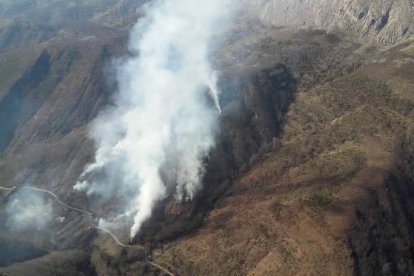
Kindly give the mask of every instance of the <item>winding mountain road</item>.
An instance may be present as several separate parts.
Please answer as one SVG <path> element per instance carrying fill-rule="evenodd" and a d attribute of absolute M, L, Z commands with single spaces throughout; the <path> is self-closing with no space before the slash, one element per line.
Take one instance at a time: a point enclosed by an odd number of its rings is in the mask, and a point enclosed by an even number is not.
<path fill-rule="evenodd" d="M 0 190 L 12 192 L 16 190 L 29 190 L 40 193 L 44 193 L 48 195 L 53 198 L 55 202 L 56 202 L 60 205 L 65 208 L 79 213 L 88 215 L 89 219 L 92 220 L 94 216 L 93 212 L 91 211 L 78 208 L 69 205 L 60 200 L 58 196 L 54 193 L 48 190 L 43 189 L 39 188 L 26 186 L 16 187 L 4 187 L 0 186 Z M 108 229 L 101 227 L 97 225 L 90 221 L 91 226 L 100 231 L 108 234 L 117 245 L 124 248 L 138 248 L 144 251 L 145 255 L 145 262 L 150 265 L 160 270 L 164 273 L 170 276 L 175 276 L 174 274 L 164 267 L 153 262 L 149 260 L 148 256 L 149 256 L 147 251 L 144 246 L 140 245 L 132 245 L 126 244 L 120 241 L 117 236 Z"/>

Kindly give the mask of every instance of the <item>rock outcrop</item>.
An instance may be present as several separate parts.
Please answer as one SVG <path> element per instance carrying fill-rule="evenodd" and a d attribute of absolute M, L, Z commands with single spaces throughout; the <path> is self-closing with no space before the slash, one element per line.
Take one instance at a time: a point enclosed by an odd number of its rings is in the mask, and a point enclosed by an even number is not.
<path fill-rule="evenodd" d="M 414 100 L 414 46 L 410 39 L 414 34 L 413 4 L 407 0 L 256 0 L 245 0 L 242 16 L 236 16 L 236 23 L 219 31 L 228 33 L 213 61 L 222 71 L 220 80 L 222 112 L 218 146 L 212 151 L 202 191 L 193 202 L 177 202 L 171 197 L 160 203 L 135 241 L 145 245 L 157 263 L 180 275 L 275 275 L 304 274 L 325 275 L 414 274 L 413 254 L 414 226 L 412 201 Z M 78 1 L 0 0 L 0 182 L 2 186 L 31 185 L 53 191 L 64 201 L 86 209 L 92 207 L 86 196 L 71 189 L 85 166 L 93 157 L 93 144 L 87 137 L 88 125 L 100 110 L 109 104 L 116 87 L 107 71 L 109 61 L 126 52 L 127 30 L 140 12 L 137 8 L 145 1 L 84 1 L 75 8 L 70 4 Z M 130 275 L 135 273 L 152 275 L 158 271 L 146 265 L 143 252 L 120 247 L 107 236 L 90 228 L 89 218 L 56 207 L 57 222 L 42 237 L 42 233 L 10 233 L 6 227 L 4 205 L 10 198 L 10 193 L 0 193 L 0 247 L 11 254 L 0 266 L 21 262 L 0 270 L 11 275 L 31 271 L 47 274 L 78 271 L 91 275 Z"/>
<path fill-rule="evenodd" d="M 260 0 L 256 1 L 247 1 L 252 13 L 258 13 L 262 21 L 266 24 L 277 26 L 286 26 L 319 28 L 327 30 L 340 30 L 349 32 L 360 38 L 366 38 L 374 40 L 384 45 L 388 45 L 408 39 L 414 35 L 414 2 L 410 0 L 386 0 L 382 1 L 374 0 Z"/>

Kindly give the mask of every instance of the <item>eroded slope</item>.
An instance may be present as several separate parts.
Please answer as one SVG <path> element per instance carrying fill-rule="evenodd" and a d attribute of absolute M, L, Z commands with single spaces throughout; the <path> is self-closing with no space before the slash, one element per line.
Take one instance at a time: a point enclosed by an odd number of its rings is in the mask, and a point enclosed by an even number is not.
<path fill-rule="evenodd" d="M 286 118 L 282 134 L 271 145 L 260 161 L 254 163 L 249 170 L 235 181 L 208 216 L 203 227 L 191 235 L 165 245 L 154 254 L 158 260 L 170 265 L 181 275 L 240 275 L 350 275 L 354 273 L 361 275 L 374 274 L 407 275 L 413 273 L 412 255 L 411 251 L 413 235 L 411 193 L 413 180 L 411 171 L 414 112 L 412 73 L 414 68 L 412 46 L 408 43 L 390 51 L 381 53 L 381 59 L 362 66 L 356 71 L 312 89 L 300 91 Z"/>

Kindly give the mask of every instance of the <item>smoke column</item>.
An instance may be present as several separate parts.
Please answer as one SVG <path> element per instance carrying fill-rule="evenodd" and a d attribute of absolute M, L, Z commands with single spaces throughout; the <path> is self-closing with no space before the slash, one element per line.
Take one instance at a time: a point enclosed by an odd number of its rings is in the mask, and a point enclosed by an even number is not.
<path fill-rule="evenodd" d="M 10 200 L 7 204 L 5 208 L 6 213 L 7 217 L 6 224 L 11 230 L 17 231 L 22 230 L 33 229 L 40 230 L 46 227 L 51 220 L 53 215 L 52 208 L 52 204 L 45 201 L 42 196 L 38 194 L 31 191 L 25 191 L 21 190 L 12 195 Z"/>
<path fill-rule="evenodd" d="M 75 188 L 108 199 L 115 195 L 120 196 L 126 200 L 124 216 L 133 216 L 133 225 L 130 230 L 131 239 L 136 235 L 144 221 L 149 218 L 155 204 L 166 197 L 169 191 L 173 190 L 178 200 L 191 199 L 199 189 L 204 170 L 203 162 L 214 145 L 216 122 L 220 112 L 219 92 L 216 86 L 216 75 L 209 62 L 208 58 L 212 37 L 222 21 L 229 16 L 230 5 L 229 0 L 210 0 L 206 1 L 188 0 L 158 0 L 149 4 L 146 17 L 140 20 L 132 30 L 129 47 L 131 55 L 117 66 L 117 76 L 119 91 L 114 106 L 102 112 L 93 123 L 91 133 L 97 147 L 94 163 L 87 166 Z"/>

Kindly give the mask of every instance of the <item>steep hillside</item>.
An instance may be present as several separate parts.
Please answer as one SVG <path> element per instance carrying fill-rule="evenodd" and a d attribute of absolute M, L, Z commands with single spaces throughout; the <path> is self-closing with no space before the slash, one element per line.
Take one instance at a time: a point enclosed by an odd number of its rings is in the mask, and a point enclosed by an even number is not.
<path fill-rule="evenodd" d="M 245 34 L 236 44 L 231 36 L 217 57 L 224 67 L 228 66 L 220 81 L 223 94 L 221 101 L 223 111 L 221 119 L 222 125 L 221 142 L 212 153 L 203 191 L 199 195 L 193 202 L 177 203 L 168 199 L 159 205 L 151 220 L 146 223 L 138 241 L 152 246 L 167 242 L 166 247 L 174 251 L 167 250 L 161 257 L 156 249 L 154 253 L 155 260 L 162 263 L 173 271 L 183 275 L 208 275 L 235 274 L 245 271 L 240 268 L 229 270 L 229 266 L 237 267 L 238 263 L 231 261 L 233 252 L 241 250 L 241 246 L 233 249 L 217 236 L 202 242 L 200 250 L 194 245 L 189 245 L 188 252 L 181 248 L 181 240 L 186 240 L 199 235 L 202 239 L 210 237 L 209 218 L 227 199 L 229 193 L 233 190 L 239 191 L 238 183 L 240 178 L 250 174 L 256 163 L 264 161 L 278 145 L 278 137 L 284 132 L 283 123 L 289 107 L 295 100 L 298 91 L 306 91 L 317 84 L 354 71 L 363 59 L 359 53 L 364 51 L 359 45 L 335 35 L 320 31 L 305 31 L 293 34 L 287 30 L 256 26 Z M 124 271 L 128 269 L 122 253 L 112 253 L 117 246 L 113 243 L 110 248 L 107 241 L 101 245 L 97 244 L 94 249 L 94 263 L 102 271 Z M 218 216 L 213 230 L 221 233 L 228 227 L 234 230 L 228 234 L 238 236 L 246 242 L 254 237 L 235 230 L 243 231 L 239 223 L 252 220 L 243 216 L 248 210 L 254 211 L 247 202 L 241 199 L 243 203 L 237 204 L 231 214 L 242 216 L 238 222 L 227 220 L 227 215 Z M 216 263 L 203 253 L 203 249 L 208 250 L 207 244 L 212 246 L 211 254 L 216 258 L 227 260 L 223 263 Z M 250 201 L 259 204 L 261 198 L 257 198 L 246 188 L 241 188 L 242 193 L 246 192 Z M 117 260 L 109 264 L 103 265 L 108 258 Z M 228 62 L 240 56 L 238 64 Z M 249 257 L 247 252 L 252 248 L 245 246 L 245 258 Z M 216 251 L 222 246 L 223 256 Z M 267 212 L 261 219 L 269 220 Z M 211 208 L 214 211 L 205 217 Z M 178 238 L 177 242 L 167 243 Z M 269 236 L 267 242 L 274 237 Z M 258 247 L 266 245 L 258 243 Z M 365 52 L 366 57 L 371 56 Z M 236 37 L 241 34 L 236 32 Z"/>
<path fill-rule="evenodd" d="M 386 45 L 390 45 L 413 36 L 414 12 L 414 3 L 410 0 L 389 0 L 385 1 L 369 0 L 315 0 L 260 0 L 256 1 L 249 1 L 253 14 L 259 13 L 262 21 L 266 24 L 277 26 L 287 26 L 321 28 L 329 30 L 341 30 L 349 32 L 360 38 L 372 39 Z"/>
<path fill-rule="evenodd" d="M 192 234 L 166 244 L 154 252 L 154 256 L 180 275 L 349 275 L 409 275 L 413 273 L 412 237 L 414 233 L 412 226 L 412 169 L 414 108 L 412 75 L 414 67 L 412 43 L 408 43 L 379 54 L 382 60 L 375 60 L 348 74 L 313 88 L 299 91 L 294 102 L 290 107 L 280 133 L 261 153 L 259 159 L 251 162 L 248 170 L 236 179 L 216 203 L 204 222 L 203 227 Z"/>
<path fill-rule="evenodd" d="M 105 36 L 117 34 L 121 31 L 127 31 L 144 12 L 140 9 L 145 0 L 137 1 L 126 0 L 118 1 L 113 0 L 97 1 L 57 0 L 50 1 L 34 0 L 22 0 L 16 1 L 0 0 L 0 53 L 9 50 L 19 48 L 32 48 L 41 45 L 47 45 L 59 43 L 71 43 L 75 41 L 99 39 Z"/>
<path fill-rule="evenodd" d="M 0 101 L 0 120 L 1 124 L 0 135 L 0 182 L 2 186 L 31 185 L 45 188 L 56 193 L 66 202 L 70 202 L 75 206 L 88 208 L 88 204 L 82 196 L 74 194 L 72 188 L 93 151 L 93 146 L 87 137 L 87 124 L 108 101 L 112 86 L 110 80 L 105 77 L 105 64 L 109 63 L 108 57 L 122 50 L 117 43 L 113 43 L 112 38 L 101 38 L 101 41 L 88 41 L 62 46 L 56 45 L 36 51 L 19 51 L 3 54 L 4 60 L 22 61 L 21 65 L 17 63 L 2 63 L 4 70 L 9 72 L 10 77 L 4 81 Z M 54 218 L 64 217 L 64 221 L 53 225 L 48 231 L 26 236 L 23 240 L 21 232 L 10 231 L 7 226 L 4 207 L 0 207 L 0 238 L 1 242 L 10 242 L 32 244 L 32 249 L 22 255 L 18 251 L 16 258 L 21 261 L 36 256 L 39 249 L 44 254 L 55 250 L 73 248 L 87 248 L 96 233 L 89 228 L 88 218 L 81 216 L 76 212 L 69 212 L 56 205 Z M 4 194 L 3 200 L 7 200 L 11 195 Z M 13 245 L 8 252 L 10 256 L 13 252 Z M 27 66 L 24 70 L 19 67 Z"/>
<path fill-rule="evenodd" d="M 143 0 L 138 1 L 124 0 L 65 0 L 17 0 L 13 1 L 5 0 L 0 0 L 0 15 L 3 21 L 10 20 L 24 20 L 32 23 L 47 24 L 59 24 L 67 22 L 79 22 L 92 21 L 109 26 L 124 26 L 128 20 L 135 19 L 130 17 L 135 16 L 138 8 L 147 1 Z"/>
<path fill-rule="evenodd" d="M 383 1 L 341 0 L 331 1 L 262 0 L 248 2 L 230 25 L 223 26 L 216 35 L 227 34 L 213 55 L 214 66 L 221 68 L 219 80 L 222 110 L 217 146 L 210 154 L 203 189 L 192 202 L 177 202 L 172 196 L 159 203 L 152 218 L 145 223 L 141 232 L 132 243 L 145 245 L 152 258 L 148 258 L 142 249 L 120 247 L 110 236 L 91 227 L 94 217 L 64 208 L 46 196 L 41 198 L 53 206 L 52 221 L 48 229 L 16 231 L 8 227 L 6 204 L 12 201 L 17 192 L 0 191 L 0 275 L 21 275 L 30 272 L 34 275 L 155 275 L 163 273 L 147 262 L 151 259 L 179 275 L 409 275 L 414 273 L 413 252 L 413 224 L 414 80 L 413 8 L 408 0 Z M 116 89 L 110 61 L 127 53 L 127 30 L 142 11 L 139 7 L 144 1 L 82 1 L 0 0 L 0 186 L 7 187 L 28 185 L 46 189 L 57 194 L 62 201 L 96 214 L 110 212 L 111 203 L 96 211 L 94 202 L 73 188 L 86 163 L 93 160 L 94 145 L 88 137 L 88 125 L 99 111 L 110 105 Z M 128 237 L 116 233 L 125 243 Z"/>

